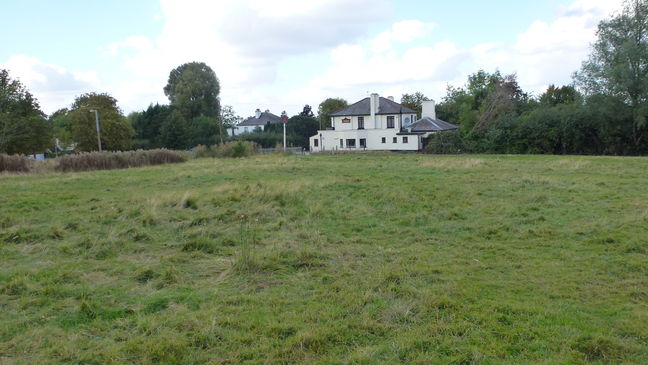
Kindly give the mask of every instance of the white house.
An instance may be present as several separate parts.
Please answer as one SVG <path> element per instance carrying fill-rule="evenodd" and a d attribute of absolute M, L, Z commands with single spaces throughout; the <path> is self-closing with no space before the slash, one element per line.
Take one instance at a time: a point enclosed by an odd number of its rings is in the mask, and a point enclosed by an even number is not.
<path fill-rule="evenodd" d="M 436 118 L 434 101 L 427 101 L 423 103 L 423 118 L 416 121 L 416 111 L 395 102 L 392 97 L 386 98 L 381 97 L 376 93 L 367 98 L 363 99 L 331 115 L 332 128 L 325 130 L 319 130 L 317 134 L 310 138 L 310 150 L 314 152 L 337 150 L 375 150 L 418 151 L 424 147 L 424 141 L 430 134 L 441 131 L 457 129 L 458 127 Z"/>
<path fill-rule="evenodd" d="M 260 109 L 256 109 L 255 115 L 248 118 L 243 121 L 230 129 L 230 135 L 233 136 L 239 135 L 244 133 L 248 133 L 257 130 L 263 131 L 266 124 L 269 123 L 281 123 L 281 117 L 275 115 L 271 113 L 267 110 L 262 113 Z"/>

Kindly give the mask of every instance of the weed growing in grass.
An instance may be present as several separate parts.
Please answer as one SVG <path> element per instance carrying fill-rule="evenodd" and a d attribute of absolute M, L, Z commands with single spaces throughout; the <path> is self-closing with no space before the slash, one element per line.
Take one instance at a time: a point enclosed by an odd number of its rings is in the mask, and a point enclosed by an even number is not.
<path fill-rule="evenodd" d="M 250 274 L 257 273 L 263 271 L 264 266 L 250 246 L 246 245 L 247 246 L 242 247 L 236 257 L 232 265 L 233 271 L 240 274 Z"/>
<path fill-rule="evenodd" d="M 137 273 L 135 277 L 136 280 L 140 283 L 146 283 L 152 280 L 158 276 L 153 270 L 149 268 L 150 269 L 145 269 Z"/>
<path fill-rule="evenodd" d="M 180 283 L 180 274 L 178 270 L 173 266 L 171 266 L 166 268 L 161 276 L 160 280 L 156 286 L 159 289 L 175 284 Z"/>
<path fill-rule="evenodd" d="M 4 215 L 0 217 L 0 228 L 7 229 L 5 228 L 9 228 L 16 224 L 16 220 L 11 216 L 7 215 Z"/>
<path fill-rule="evenodd" d="M 205 237 L 198 237 L 189 240 L 183 243 L 181 247 L 182 251 L 189 252 L 201 251 L 205 253 L 212 254 L 218 252 L 218 248 L 217 244 L 213 241 Z"/>
<path fill-rule="evenodd" d="M 59 227 L 52 227 L 51 230 L 51 237 L 57 240 L 60 240 L 64 238 L 65 234 L 65 230 Z"/>
<path fill-rule="evenodd" d="M 90 300 L 82 300 L 79 306 L 79 311 L 89 319 L 93 319 L 97 318 L 97 304 Z"/>
<path fill-rule="evenodd" d="M 189 195 L 189 193 L 185 193 L 179 203 L 180 207 L 187 209 L 191 209 L 196 210 L 198 209 L 197 199 L 196 198 Z"/>
<path fill-rule="evenodd" d="M 27 291 L 26 278 L 23 276 L 17 276 L 13 278 L 2 287 L 2 293 L 13 296 L 22 294 Z"/>

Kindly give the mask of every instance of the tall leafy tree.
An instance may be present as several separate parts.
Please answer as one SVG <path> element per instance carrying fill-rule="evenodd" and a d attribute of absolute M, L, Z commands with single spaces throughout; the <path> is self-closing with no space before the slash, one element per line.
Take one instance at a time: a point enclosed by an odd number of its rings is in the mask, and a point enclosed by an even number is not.
<path fill-rule="evenodd" d="M 549 106 L 554 106 L 564 104 L 572 104 L 576 102 L 580 97 L 578 91 L 572 86 L 568 86 L 556 87 L 555 85 L 551 85 L 547 88 L 546 92 L 541 95 L 539 100 L 542 105 Z"/>
<path fill-rule="evenodd" d="M 164 147 L 172 149 L 184 149 L 189 147 L 189 127 L 186 120 L 179 110 L 173 110 L 166 119 L 161 129 L 161 142 Z"/>
<path fill-rule="evenodd" d="M 344 99 L 340 98 L 327 98 L 319 104 L 318 109 L 318 115 L 317 117 L 320 123 L 319 129 L 324 129 L 331 126 L 331 120 L 330 115 L 348 106 L 348 102 Z"/>
<path fill-rule="evenodd" d="M 187 134 L 189 147 L 200 145 L 212 145 L 216 143 L 220 140 L 219 136 L 222 129 L 219 124 L 219 119 L 215 117 L 200 116 L 195 118 L 194 118 L 188 122 L 188 132 Z"/>
<path fill-rule="evenodd" d="M 309 117 L 314 117 L 314 114 L 310 105 L 306 104 L 303 108 L 303 111 L 299 114 L 300 116 Z"/>
<path fill-rule="evenodd" d="M 98 149 L 97 136 L 95 124 L 95 115 L 90 110 L 99 110 L 102 149 L 110 151 L 123 150 L 127 150 L 131 148 L 132 144 L 132 139 L 135 133 L 131 124 L 123 114 L 117 105 L 117 100 L 108 94 L 102 93 L 86 93 L 76 98 L 70 109 L 69 117 L 73 128 L 73 136 L 78 148 L 84 151 L 93 151 Z"/>
<path fill-rule="evenodd" d="M 241 117 L 237 115 L 232 106 L 228 105 L 222 106 L 220 120 L 222 130 L 219 131 L 220 134 L 221 132 L 224 138 L 228 135 L 227 131 L 242 121 Z"/>
<path fill-rule="evenodd" d="M 431 100 L 424 95 L 422 92 L 417 92 L 413 94 L 403 94 L 401 98 L 401 104 L 407 107 L 416 111 L 417 113 L 417 118 L 421 118 L 422 112 L 422 105 L 423 101 Z"/>
<path fill-rule="evenodd" d="M 192 62 L 181 65 L 170 72 L 167 85 L 164 88 L 164 93 L 169 99 L 172 106 L 178 108 L 186 120 L 190 120 L 199 116 L 218 117 L 220 109 L 219 95 L 220 91 L 220 85 L 215 73 L 209 66 L 202 62 Z"/>
<path fill-rule="evenodd" d="M 621 13 L 601 22 L 598 27 L 597 40 L 593 45 L 589 59 L 583 63 L 581 71 L 575 75 L 578 84 L 588 95 L 603 94 L 620 98 L 628 104 L 632 111 L 632 137 L 635 148 L 648 139 L 647 121 L 648 109 L 648 0 L 627 0 Z"/>
<path fill-rule="evenodd" d="M 287 132 L 294 136 L 294 140 L 296 144 L 302 147 L 307 148 L 309 147 L 309 138 L 317 133 L 318 129 L 319 122 L 315 117 L 309 116 L 298 115 L 290 118 L 286 126 Z"/>
<path fill-rule="evenodd" d="M 305 148 L 309 148 L 309 138 L 317 133 L 319 124 L 318 118 L 299 115 L 295 115 L 289 119 L 286 125 L 286 132 L 288 139 L 291 143 Z M 276 135 L 282 135 L 283 131 L 283 127 L 282 123 L 270 123 L 265 126 L 265 131 L 264 133 Z"/>
<path fill-rule="evenodd" d="M 473 125 L 478 117 L 478 111 L 473 108 L 473 103 L 474 97 L 465 88 L 448 85 L 446 95 L 437 106 L 437 116 L 441 119 L 456 124 L 461 125 L 463 130 L 465 125 Z"/>
<path fill-rule="evenodd" d="M 523 92 L 517 81 L 517 76 L 514 74 L 504 76 L 500 76 L 498 71 L 494 77 L 496 78 L 489 81 L 489 86 L 484 96 L 479 109 L 480 115 L 472 130 L 484 130 L 489 128 L 492 123 L 502 118 L 520 115 L 524 111 L 523 107 L 528 100 L 528 95 Z M 473 94 L 476 98 L 478 94 Z"/>
<path fill-rule="evenodd" d="M 172 109 L 169 105 L 151 104 L 147 109 L 141 112 L 134 112 L 129 115 L 129 119 L 136 133 L 135 140 L 136 147 L 141 148 L 157 148 L 163 146 L 160 135 L 162 126 L 172 110 Z"/>
<path fill-rule="evenodd" d="M 6 153 L 13 154 L 17 153 L 28 154 L 44 152 L 48 149 L 53 148 L 53 142 L 52 138 L 53 130 L 52 125 L 46 119 L 37 101 L 27 89 L 17 80 L 12 80 L 7 70 L 0 70 L 0 153 Z"/>
<path fill-rule="evenodd" d="M 67 108 L 63 108 L 56 111 L 50 115 L 48 119 L 54 129 L 54 136 L 58 141 L 58 147 L 64 149 L 74 144 L 73 131 L 73 126 L 69 116 L 69 111 Z"/>

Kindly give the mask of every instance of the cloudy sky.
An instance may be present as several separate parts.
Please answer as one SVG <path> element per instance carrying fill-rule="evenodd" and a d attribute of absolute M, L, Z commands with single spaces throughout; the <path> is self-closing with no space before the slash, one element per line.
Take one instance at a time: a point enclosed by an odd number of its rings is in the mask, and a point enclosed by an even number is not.
<path fill-rule="evenodd" d="M 40 101 L 43 110 L 48 113 L 70 105 L 76 95 L 90 91 L 107 92 L 115 96 L 125 113 L 146 108 L 151 103 L 168 103 L 162 91 L 171 69 L 185 62 L 203 61 L 213 68 L 220 80 L 222 104 L 233 106 L 240 116 L 250 116 L 257 107 L 279 113 L 285 109 L 291 114 L 298 112 L 305 103 L 315 107 L 327 97 L 342 97 L 353 103 L 373 92 L 399 99 L 402 94 L 419 91 L 439 101 L 444 95 L 447 85 L 462 86 L 468 75 L 480 69 L 516 73 L 524 90 L 539 94 L 550 84 L 567 84 L 589 52 L 589 45 L 594 41 L 597 23 L 620 8 L 621 0 L 460 0 L 448 1 L 426 0 L 118 0 L 0 0 L 3 16 L 0 35 L 0 68 L 8 69 L 12 77 L 20 79 Z"/>

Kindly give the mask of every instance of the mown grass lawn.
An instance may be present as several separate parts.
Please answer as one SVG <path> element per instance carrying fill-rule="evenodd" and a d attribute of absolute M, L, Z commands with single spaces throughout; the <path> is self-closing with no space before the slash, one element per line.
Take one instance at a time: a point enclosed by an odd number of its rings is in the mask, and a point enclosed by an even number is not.
<path fill-rule="evenodd" d="M 0 177 L 0 363 L 369 363 L 452 363 L 456 364 L 527 363 L 648 363 L 648 158 L 453 156 L 381 154 L 330 156 L 261 156 L 243 159 L 201 159 L 182 164 L 116 171 Z"/>

